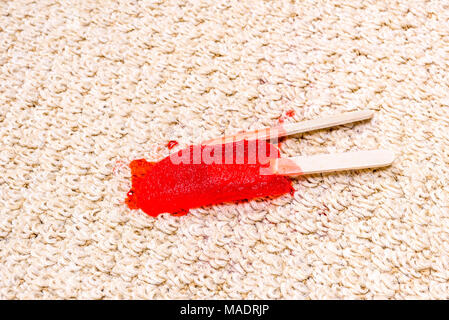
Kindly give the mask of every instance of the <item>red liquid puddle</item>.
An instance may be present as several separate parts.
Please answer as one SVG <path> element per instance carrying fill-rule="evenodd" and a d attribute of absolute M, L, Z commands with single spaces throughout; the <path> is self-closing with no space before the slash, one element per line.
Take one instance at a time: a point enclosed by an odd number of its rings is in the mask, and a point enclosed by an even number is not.
<path fill-rule="evenodd" d="M 128 194 L 126 202 L 131 209 L 139 208 L 149 215 L 154 216 L 167 212 L 178 215 L 184 215 L 192 208 L 221 203 L 268 196 L 279 196 L 283 194 L 294 192 L 290 179 L 286 177 L 272 174 L 260 175 L 261 169 L 268 167 L 270 159 L 279 158 L 279 150 L 274 146 L 264 141 L 259 141 L 250 145 L 246 139 L 236 142 L 220 145 L 209 146 L 203 145 L 189 147 L 173 154 L 156 163 L 149 163 L 142 159 L 131 162 L 130 166 L 132 173 L 132 187 Z M 200 153 L 200 159 L 194 157 Z M 181 163 L 180 159 L 189 160 Z"/>
<path fill-rule="evenodd" d="M 179 144 L 178 142 L 174 140 L 170 140 L 167 144 L 168 145 L 166 145 L 169 150 L 173 149 L 173 148 Z"/>

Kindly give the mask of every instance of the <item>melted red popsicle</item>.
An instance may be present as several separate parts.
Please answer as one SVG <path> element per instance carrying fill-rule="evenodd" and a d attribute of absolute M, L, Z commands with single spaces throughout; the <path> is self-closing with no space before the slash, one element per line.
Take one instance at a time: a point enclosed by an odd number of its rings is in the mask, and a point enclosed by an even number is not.
<path fill-rule="evenodd" d="M 212 146 L 191 146 L 167 157 L 157 163 L 149 163 L 142 159 L 132 161 L 130 165 L 132 172 L 132 188 L 128 193 L 127 204 L 132 209 L 139 208 L 152 217 L 167 212 L 179 215 L 186 214 L 189 209 L 219 203 L 269 196 L 277 196 L 294 191 L 289 177 L 274 175 L 260 175 L 261 169 L 268 167 L 268 160 L 280 157 L 279 150 L 274 146 L 264 141 L 249 142 L 244 140 L 237 142 Z"/>

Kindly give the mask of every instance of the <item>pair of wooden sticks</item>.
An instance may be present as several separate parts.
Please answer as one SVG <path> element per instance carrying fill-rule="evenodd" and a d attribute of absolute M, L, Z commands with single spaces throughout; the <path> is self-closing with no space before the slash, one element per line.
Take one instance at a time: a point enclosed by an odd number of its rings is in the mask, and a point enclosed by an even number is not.
<path fill-rule="evenodd" d="M 275 174 L 292 176 L 302 174 L 309 174 L 348 170 L 383 167 L 391 165 L 395 157 L 393 151 L 378 149 L 376 150 L 359 151 L 333 154 L 322 154 L 310 156 L 301 156 L 286 158 L 271 159 L 270 166 L 271 171 Z M 349 112 L 328 117 L 288 124 L 280 125 L 276 127 L 263 129 L 219 138 L 207 141 L 202 143 L 209 145 L 244 140 L 267 140 L 300 133 L 346 124 L 358 121 L 366 120 L 372 118 L 374 112 L 369 110 Z"/>

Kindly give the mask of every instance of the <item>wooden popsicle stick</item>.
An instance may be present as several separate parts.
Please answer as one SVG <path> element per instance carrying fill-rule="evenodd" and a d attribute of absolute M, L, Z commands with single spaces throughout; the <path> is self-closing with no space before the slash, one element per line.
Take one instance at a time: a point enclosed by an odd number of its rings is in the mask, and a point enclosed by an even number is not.
<path fill-rule="evenodd" d="M 272 174 L 287 175 L 293 176 L 296 175 L 321 173 L 337 171 L 350 170 L 381 167 L 391 165 L 395 157 L 393 152 L 388 150 L 370 150 L 368 151 L 360 151 L 335 154 L 321 154 L 309 156 L 300 156 L 288 158 L 284 158 L 272 159 L 270 162 L 270 167 Z"/>
<path fill-rule="evenodd" d="M 374 111 L 370 110 L 349 112 L 336 115 L 323 117 L 318 119 L 308 120 L 296 123 L 291 123 L 249 132 L 238 133 L 234 135 L 226 136 L 202 142 L 203 145 L 211 145 L 215 144 L 226 143 L 243 140 L 266 140 L 280 137 L 295 134 L 331 127 L 358 121 L 369 119 L 373 116 Z"/>
<path fill-rule="evenodd" d="M 360 121 L 372 118 L 374 111 L 370 110 L 364 110 L 358 111 L 344 113 L 336 115 L 326 117 L 294 123 L 285 124 L 284 128 L 287 134 L 285 135 L 290 135 L 300 133 L 331 127 L 354 122 Z"/>

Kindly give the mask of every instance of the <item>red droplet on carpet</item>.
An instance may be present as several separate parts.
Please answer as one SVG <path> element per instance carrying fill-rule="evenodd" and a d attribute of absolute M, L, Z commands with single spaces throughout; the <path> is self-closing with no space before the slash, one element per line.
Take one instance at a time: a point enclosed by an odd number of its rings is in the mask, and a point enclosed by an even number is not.
<path fill-rule="evenodd" d="M 174 140 L 170 140 L 167 144 L 167 148 L 170 150 L 172 149 L 179 144 L 178 142 Z"/>
<path fill-rule="evenodd" d="M 291 117 L 295 116 L 295 111 L 293 110 L 289 110 L 287 111 L 286 112 L 286 116 Z"/>

